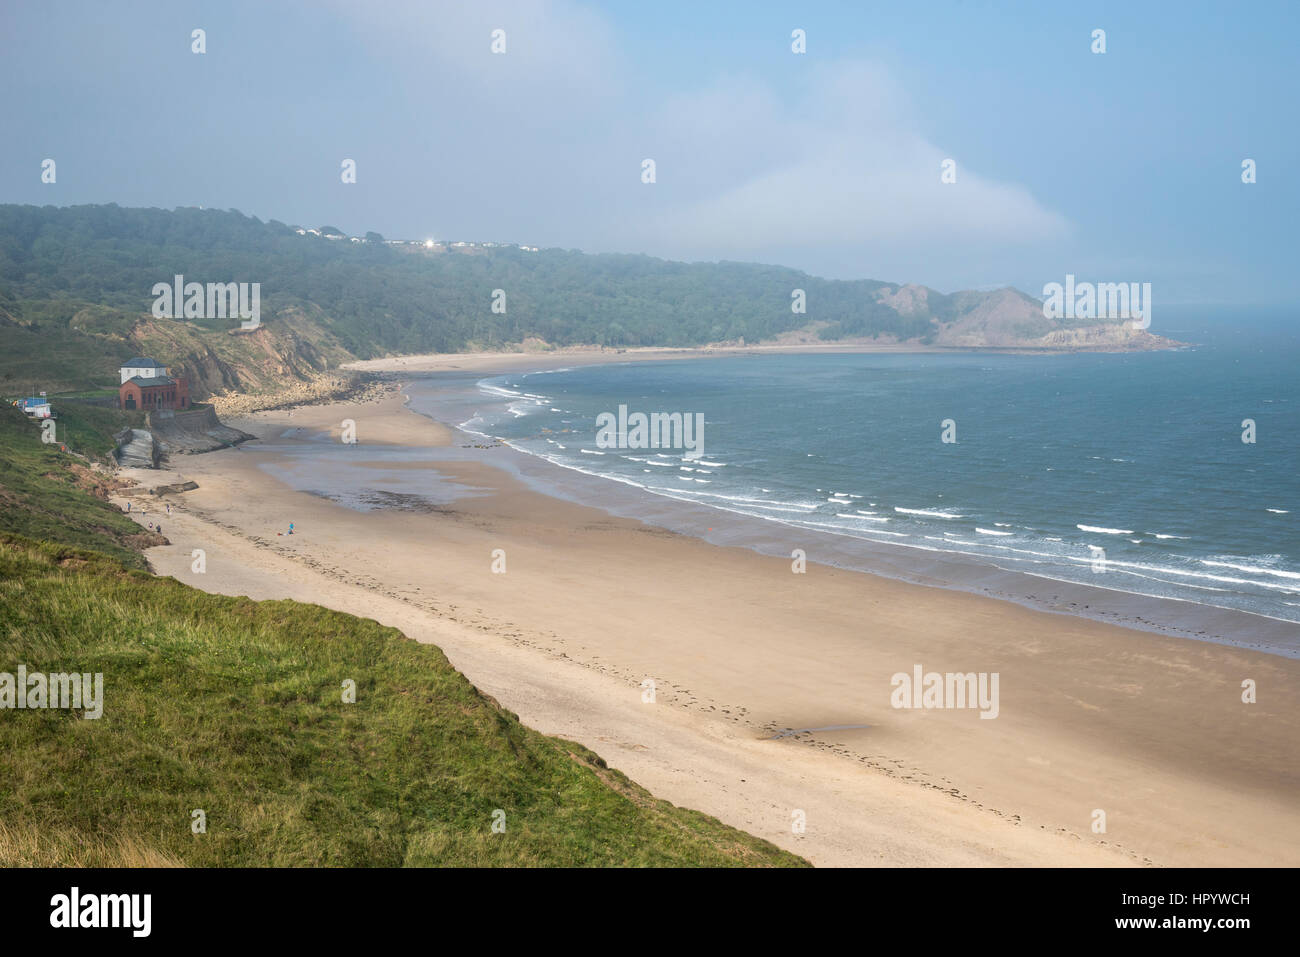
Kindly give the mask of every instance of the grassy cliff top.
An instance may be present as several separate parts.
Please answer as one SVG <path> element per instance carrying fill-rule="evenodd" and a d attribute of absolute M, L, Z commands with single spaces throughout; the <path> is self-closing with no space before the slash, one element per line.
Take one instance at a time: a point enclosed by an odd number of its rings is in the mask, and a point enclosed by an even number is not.
<path fill-rule="evenodd" d="M 31 538 L 91 548 L 112 555 L 130 567 L 145 568 L 145 562 L 137 549 L 165 541 L 145 531 L 107 500 L 116 483 L 110 473 L 94 469 L 87 459 L 62 449 L 94 455 L 112 446 L 107 432 L 121 424 L 107 419 L 113 411 L 87 407 L 73 410 L 71 403 L 59 403 L 60 419 L 54 420 L 56 443 L 43 443 L 40 425 L 9 404 L 0 402 L 0 531 L 20 534 Z M 64 417 L 64 408 L 72 410 Z"/>

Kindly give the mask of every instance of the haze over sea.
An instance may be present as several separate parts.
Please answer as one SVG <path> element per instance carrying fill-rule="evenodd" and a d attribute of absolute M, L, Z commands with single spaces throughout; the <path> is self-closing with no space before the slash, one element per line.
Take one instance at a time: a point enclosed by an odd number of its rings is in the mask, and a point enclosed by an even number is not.
<path fill-rule="evenodd" d="M 979 564 L 1129 594 L 1157 596 L 1300 623 L 1300 378 L 1300 340 L 1291 314 L 1170 309 L 1153 332 L 1195 345 L 1185 350 L 1115 355 L 885 354 L 779 355 L 615 364 L 497 377 L 479 382 L 480 406 L 464 426 L 571 469 L 640 487 L 650 494 L 749 515 L 781 526 L 772 537 L 821 561 L 812 542 L 825 533 L 837 536 L 836 564 L 854 565 L 855 542 L 868 554 L 875 543 L 960 555 Z M 596 417 L 621 405 L 631 412 L 704 413 L 703 457 L 693 462 L 681 450 L 600 448 Z M 955 420 L 957 442 L 941 442 L 942 421 Z M 1245 418 L 1256 422 L 1256 442 L 1242 442 Z"/>

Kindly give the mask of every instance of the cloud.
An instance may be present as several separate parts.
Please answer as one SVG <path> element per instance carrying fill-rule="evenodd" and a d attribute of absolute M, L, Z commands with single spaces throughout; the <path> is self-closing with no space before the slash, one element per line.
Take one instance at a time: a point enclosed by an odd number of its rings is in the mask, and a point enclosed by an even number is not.
<path fill-rule="evenodd" d="M 892 243 L 920 247 L 938 243 L 967 242 L 1023 244 L 1063 238 L 1070 230 L 1064 217 L 1040 204 L 1027 190 L 964 167 L 960 159 L 930 142 L 917 131 L 913 112 L 887 73 L 870 63 L 845 63 L 817 71 L 797 99 L 786 106 L 755 82 L 741 88 L 732 82 L 673 105 L 672 117 L 685 117 L 693 148 L 679 149 L 679 138 L 667 133 L 669 162 L 659 163 L 660 184 L 678 175 L 675 162 L 690 167 L 684 176 L 694 196 L 684 202 L 671 199 L 655 213 L 648 235 L 658 243 L 685 236 L 695 248 L 729 249 L 748 254 L 775 247 Z M 948 157 L 956 160 L 956 183 L 941 183 L 941 165 Z"/>

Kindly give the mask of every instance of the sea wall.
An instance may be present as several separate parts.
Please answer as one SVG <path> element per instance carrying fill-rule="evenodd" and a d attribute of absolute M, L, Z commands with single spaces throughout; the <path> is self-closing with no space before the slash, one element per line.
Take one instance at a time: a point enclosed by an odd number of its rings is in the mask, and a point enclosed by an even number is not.
<path fill-rule="evenodd" d="M 115 457 L 119 465 L 124 467 L 145 468 L 157 468 L 162 454 L 159 444 L 149 430 L 126 428 L 114 436 L 117 443 Z"/>
<path fill-rule="evenodd" d="M 212 405 L 198 404 L 186 410 L 154 410 L 147 413 L 146 420 L 147 427 L 159 444 L 164 454 L 193 454 L 231 446 L 255 437 L 248 433 L 223 425 L 218 418 Z"/>

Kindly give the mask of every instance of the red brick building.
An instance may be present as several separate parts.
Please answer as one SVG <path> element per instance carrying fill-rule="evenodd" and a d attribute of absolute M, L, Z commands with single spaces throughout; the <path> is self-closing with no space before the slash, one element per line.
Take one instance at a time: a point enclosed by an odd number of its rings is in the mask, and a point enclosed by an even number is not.
<path fill-rule="evenodd" d="M 119 390 L 119 407 L 128 410 L 177 410 L 189 408 L 191 404 L 187 380 L 183 377 L 172 377 L 167 374 L 148 378 L 135 376 L 122 383 Z"/>

